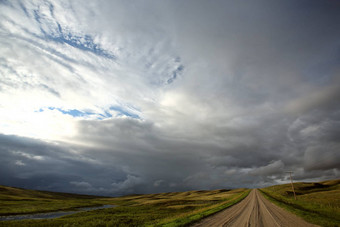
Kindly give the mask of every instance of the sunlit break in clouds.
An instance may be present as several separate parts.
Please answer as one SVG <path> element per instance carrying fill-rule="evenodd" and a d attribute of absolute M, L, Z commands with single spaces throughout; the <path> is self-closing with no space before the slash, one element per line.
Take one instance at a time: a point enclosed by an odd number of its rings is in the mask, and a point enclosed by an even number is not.
<path fill-rule="evenodd" d="M 293 0 L 271 1 L 105 1 L 7 1 L 0 2 L 0 184 L 27 188 L 104 195 L 120 195 L 132 193 L 154 193 L 158 192 L 241 187 L 260 187 L 288 181 L 286 171 L 294 171 L 294 179 L 304 181 L 338 178 L 340 174 L 340 4 L 336 1 Z"/>

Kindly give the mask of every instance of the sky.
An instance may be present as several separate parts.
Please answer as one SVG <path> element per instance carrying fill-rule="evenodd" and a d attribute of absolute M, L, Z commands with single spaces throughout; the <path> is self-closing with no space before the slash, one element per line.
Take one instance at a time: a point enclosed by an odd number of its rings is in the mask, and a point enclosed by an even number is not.
<path fill-rule="evenodd" d="M 254 188 L 290 182 L 288 171 L 293 171 L 294 181 L 320 181 L 340 177 L 340 2 L 330 0 L 270 0 L 212 1 L 188 0 L 184 1 L 112 0 L 85 1 L 79 0 L 30 1 L 0 0 L 0 184 L 33 189 L 115 196 L 128 194 L 244 187 Z"/>

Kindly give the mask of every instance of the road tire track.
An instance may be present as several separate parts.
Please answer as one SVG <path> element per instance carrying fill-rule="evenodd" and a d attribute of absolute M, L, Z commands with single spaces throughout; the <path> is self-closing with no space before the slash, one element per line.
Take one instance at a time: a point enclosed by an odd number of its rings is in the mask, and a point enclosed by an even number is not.
<path fill-rule="evenodd" d="M 300 218 L 277 206 L 272 203 L 263 197 L 261 193 L 257 189 L 253 189 L 250 193 L 246 198 L 237 204 L 218 213 L 202 220 L 199 222 L 193 225 L 194 227 L 213 226 L 232 226 L 241 227 L 245 226 L 266 227 L 278 227 L 282 226 L 287 227 L 313 227 L 318 226 L 308 223 Z"/>

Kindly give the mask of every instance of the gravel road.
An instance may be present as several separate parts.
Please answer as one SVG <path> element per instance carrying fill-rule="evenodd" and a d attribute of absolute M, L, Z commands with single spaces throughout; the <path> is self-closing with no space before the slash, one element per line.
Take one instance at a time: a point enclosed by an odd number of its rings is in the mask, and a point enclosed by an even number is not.
<path fill-rule="evenodd" d="M 280 226 L 287 227 L 313 227 L 317 226 L 306 222 L 300 218 L 277 206 L 273 204 L 262 196 L 262 195 L 258 190 L 254 189 L 250 193 L 246 198 L 239 203 L 216 214 L 204 219 L 197 223 L 192 226 L 196 227 L 200 226 L 234 226 L 241 227 L 245 226 L 272 227 Z"/>

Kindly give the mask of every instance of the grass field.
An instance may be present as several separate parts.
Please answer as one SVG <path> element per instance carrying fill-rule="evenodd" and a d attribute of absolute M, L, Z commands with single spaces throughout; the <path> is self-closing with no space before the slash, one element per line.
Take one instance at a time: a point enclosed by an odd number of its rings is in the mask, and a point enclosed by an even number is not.
<path fill-rule="evenodd" d="M 94 196 L 82 195 L 63 193 L 48 192 L 31 190 L 22 189 L 3 186 L 0 186 L 0 215 L 27 214 L 49 212 L 53 211 L 66 210 L 72 210 L 79 207 L 96 206 L 106 204 L 110 204 L 110 202 L 107 198 Z"/>
<path fill-rule="evenodd" d="M 300 216 L 308 222 L 323 226 L 340 226 L 340 180 L 333 180 L 331 181 L 327 181 L 316 183 L 294 183 L 297 200 L 295 200 L 292 189 L 291 184 L 278 185 L 260 189 L 260 190 L 265 196 L 267 198 L 278 205 Z"/>
<path fill-rule="evenodd" d="M 83 212 L 70 215 L 59 218 L 42 220 L 2 221 L 0 221 L 0 226 L 118 226 L 184 226 L 236 203 L 245 197 L 250 191 L 246 189 L 226 190 L 202 191 L 177 192 L 143 195 L 135 195 L 112 198 L 76 195 L 61 193 L 42 192 L 30 190 L 26 190 L 0 186 L 0 215 L 32 213 L 46 212 L 60 210 L 71 210 L 77 207 L 92 206 L 97 206 L 103 204 L 112 204 L 118 206 L 113 208 Z"/>

